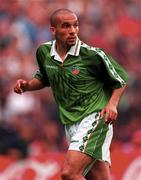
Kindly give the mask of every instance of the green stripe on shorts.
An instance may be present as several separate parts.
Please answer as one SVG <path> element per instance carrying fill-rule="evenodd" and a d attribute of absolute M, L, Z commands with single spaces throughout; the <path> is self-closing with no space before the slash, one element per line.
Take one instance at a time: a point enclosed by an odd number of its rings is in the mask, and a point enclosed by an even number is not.
<path fill-rule="evenodd" d="M 83 152 L 90 155 L 96 159 L 102 159 L 102 146 L 106 137 L 106 136 L 108 129 L 108 125 L 106 124 L 105 123 L 103 119 L 99 119 L 101 120 L 98 120 L 98 125 L 94 128 L 88 131 L 87 133 L 89 138 L 87 138 L 87 142 L 86 140 L 84 148 L 82 152 Z"/>

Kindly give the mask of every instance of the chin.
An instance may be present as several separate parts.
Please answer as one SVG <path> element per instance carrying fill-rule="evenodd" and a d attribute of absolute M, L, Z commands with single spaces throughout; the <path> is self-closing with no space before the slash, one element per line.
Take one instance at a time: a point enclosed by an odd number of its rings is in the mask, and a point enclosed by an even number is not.
<path fill-rule="evenodd" d="M 70 46 L 74 46 L 76 43 L 76 41 L 72 42 L 68 42 L 69 47 Z"/>

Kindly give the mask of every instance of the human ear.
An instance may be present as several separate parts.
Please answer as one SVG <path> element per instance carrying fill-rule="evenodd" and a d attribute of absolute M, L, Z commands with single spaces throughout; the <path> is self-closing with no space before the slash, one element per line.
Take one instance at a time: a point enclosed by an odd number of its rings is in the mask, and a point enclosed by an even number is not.
<path fill-rule="evenodd" d="M 53 36 L 54 34 L 55 36 L 56 29 L 55 31 L 55 27 L 52 26 L 51 25 L 50 30 Z"/>

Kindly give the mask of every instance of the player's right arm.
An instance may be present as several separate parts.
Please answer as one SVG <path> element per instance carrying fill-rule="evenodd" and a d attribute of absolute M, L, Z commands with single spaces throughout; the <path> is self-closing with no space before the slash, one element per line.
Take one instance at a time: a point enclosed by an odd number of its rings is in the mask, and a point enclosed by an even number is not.
<path fill-rule="evenodd" d="M 38 79 L 34 78 L 29 81 L 27 81 L 23 79 L 18 79 L 14 87 L 14 92 L 19 93 L 17 94 L 22 94 L 24 92 L 28 91 L 32 91 L 41 89 L 45 87 L 41 81 Z"/>

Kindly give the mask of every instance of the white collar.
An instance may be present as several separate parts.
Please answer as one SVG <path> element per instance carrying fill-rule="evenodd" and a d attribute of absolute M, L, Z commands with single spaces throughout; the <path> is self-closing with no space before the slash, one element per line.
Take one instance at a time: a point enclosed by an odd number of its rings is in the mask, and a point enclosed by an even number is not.
<path fill-rule="evenodd" d="M 81 41 L 77 38 L 76 44 L 70 48 L 71 49 L 67 52 L 66 56 L 67 58 L 67 55 L 78 56 L 80 51 Z M 51 50 L 50 53 L 51 56 L 54 56 L 54 59 L 58 61 L 63 62 L 56 50 L 55 46 L 56 40 L 54 40 L 52 44 Z"/>

